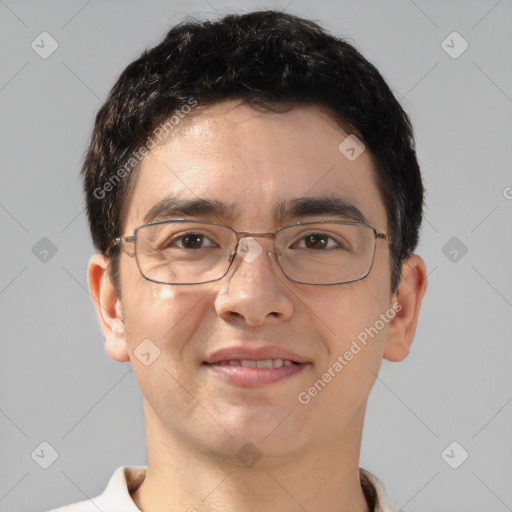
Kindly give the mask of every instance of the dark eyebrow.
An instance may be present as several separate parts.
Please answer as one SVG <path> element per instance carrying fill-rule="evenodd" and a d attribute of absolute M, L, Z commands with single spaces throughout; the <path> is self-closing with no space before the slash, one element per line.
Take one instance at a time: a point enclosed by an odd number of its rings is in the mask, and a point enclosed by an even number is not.
<path fill-rule="evenodd" d="M 353 204 L 341 198 L 332 196 L 324 197 L 302 197 L 289 200 L 282 200 L 277 202 L 274 208 L 274 218 L 279 221 L 309 216 L 330 216 L 360 223 L 368 224 L 368 221 L 362 212 Z M 238 210 L 234 204 L 226 204 L 216 200 L 210 200 L 198 198 L 186 199 L 169 196 L 159 202 L 147 212 L 144 218 L 144 223 L 149 223 L 159 219 L 163 219 L 179 215 L 186 216 L 219 216 L 227 219 L 239 216 Z"/>
<path fill-rule="evenodd" d="M 368 220 L 362 212 L 353 204 L 348 201 L 336 196 L 327 196 L 323 197 L 302 197 L 290 200 L 278 202 L 274 211 L 274 215 L 277 219 L 282 220 L 286 218 L 302 217 L 310 215 L 318 215 L 340 217 L 346 220 L 353 221 L 358 223 L 369 224 Z"/>
<path fill-rule="evenodd" d="M 177 215 L 188 216 L 208 215 L 213 216 L 232 217 L 236 216 L 236 209 L 235 205 L 228 205 L 216 200 L 208 200 L 199 198 L 191 199 L 184 199 L 172 196 L 168 196 L 156 204 L 148 211 L 144 217 L 144 222 L 149 223 L 159 218 L 163 218 L 172 217 Z"/>

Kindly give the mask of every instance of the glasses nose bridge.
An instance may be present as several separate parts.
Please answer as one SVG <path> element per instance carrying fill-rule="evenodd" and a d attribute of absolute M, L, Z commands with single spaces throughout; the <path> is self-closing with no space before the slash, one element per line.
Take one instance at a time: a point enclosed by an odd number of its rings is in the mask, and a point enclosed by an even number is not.
<path fill-rule="evenodd" d="M 229 259 L 230 261 L 230 268 L 233 263 L 237 255 L 241 257 L 244 260 L 248 261 L 246 257 L 242 254 L 247 251 L 245 251 L 242 244 L 245 239 L 249 239 L 264 238 L 272 240 L 272 246 L 271 250 L 267 251 L 260 245 L 262 252 L 266 252 L 270 256 L 275 253 L 279 266 L 280 264 L 279 259 L 277 256 L 277 250 L 275 241 L 278 231 L 272 232 L 246 232 L 248 231 L 239 232 L 232 230 L 236 237 L 236 245 L 233 251 L 232 249 Z M 255 254 L 259 252 L 257 249 Z M 254 246 L 251 250 L 254 251 Z"/>
<path fill-rule="evenodd" d="M 239 247 L 242 240 L 248 238 L 264 238 L 268 239 L 273 240 L 272 249 L 274 252 L 276 248 L 275 242 L 278 231 L 270 232 L 245 232 L 247 231 L 239 232 L 234 231 L 237 239 L 237 247 Z"/>

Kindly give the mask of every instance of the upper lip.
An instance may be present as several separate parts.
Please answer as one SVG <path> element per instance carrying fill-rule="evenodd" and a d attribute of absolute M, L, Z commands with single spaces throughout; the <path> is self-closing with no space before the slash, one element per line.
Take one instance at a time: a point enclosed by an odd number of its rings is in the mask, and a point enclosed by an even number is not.
<path fill-rule="evenodd" d="M 237 360 L 256 360 L 277 359 L 290 360 L 297 363 L 304 363 L 309 361 L 306 357 L 279 346 L 263 346 L 251 348 L 247 346 L 232 346 L 234 347 L 224 348 L 214 352 L 207 357 L 205 362 L 209 364 L 217 363 L 222 361 Z"/>

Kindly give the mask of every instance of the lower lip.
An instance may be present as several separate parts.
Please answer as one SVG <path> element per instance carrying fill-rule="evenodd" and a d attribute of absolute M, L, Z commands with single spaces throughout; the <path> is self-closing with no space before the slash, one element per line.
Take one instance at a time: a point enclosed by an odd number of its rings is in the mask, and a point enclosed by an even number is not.
<path fill-rule="evenodd" d="M 237 366 L 213 364 L 204 363 L 208 370 L 222 376 L 231 383 L 249 387 L 258 387 L 274 383 L 298 374 L 303 371 L 309 363 L 294 364 L 290 366 L 283 366 L 279 368 L 250 368 L 241 366 Z"/>

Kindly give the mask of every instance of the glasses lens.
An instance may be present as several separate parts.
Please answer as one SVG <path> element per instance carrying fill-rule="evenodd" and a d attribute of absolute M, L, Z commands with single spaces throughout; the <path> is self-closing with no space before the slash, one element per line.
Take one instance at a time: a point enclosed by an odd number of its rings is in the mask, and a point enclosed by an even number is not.
<path fill-rule="evenodd" d="M 227 272 L 230 263 L 229 258 L 236 245 L 236 234 L 226 227 L 187 221 L 175 221 L 150 224 L 140 227 L 136 232 L 136 256 L 138 265 L 144 277 L 153 281 L 168 284 L 194 284 L 217 280 Z"/>
<path fill-rule="evenodd" d="M 231 229 L 213 224 L 179 220 L 145 225 L 137 229 L 135 245 L 137 262 L 143 276 L 152 281 L 167 284 L 199 284 L 217 280 L 224 276 L 229 268 L 232 254 L 235 249 L 237 240 L 236 235 Z M 373 229 L 367 226 L 336 223 L 308 223 L 308 224 L 289 226 L 277 232 L 276 239 L 276 250 L 282 270 L 290 280 L 307 284 L 339 284 L 362 279 L 371 271 L 375 250 L 375 237 Z"/>
<path fill-rule="evenodd" d="M 375 238 L 374 231 L 368 226 L 331 223 L 320 223 L 288 227 L 278 232 L 276 239 L 276 247 L 280 263 L 284 273 L 292 280 L 308 284 L 333 284 L 349 282 L 358 280 L 368 275 L 372 265 L 375 251 Z"/>

